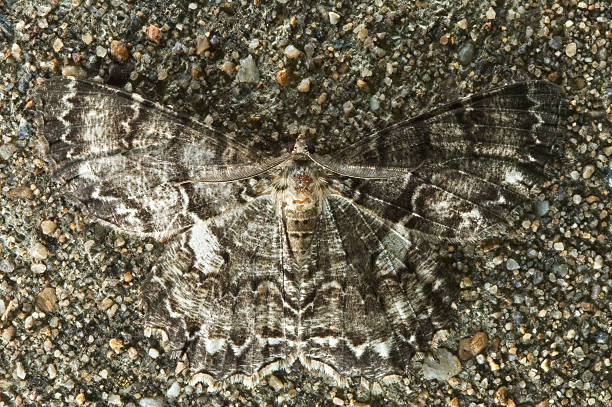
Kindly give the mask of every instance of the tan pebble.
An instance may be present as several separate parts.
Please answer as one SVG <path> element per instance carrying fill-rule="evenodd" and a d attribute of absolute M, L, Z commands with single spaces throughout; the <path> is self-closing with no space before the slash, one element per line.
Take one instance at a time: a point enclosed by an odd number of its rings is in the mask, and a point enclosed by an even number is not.
<path fill-rule="evenodd" d="M 586 199 L 585 197 L 585 201 L 589 204 L 600 201 L 599 200 L 599 196 L 598 198 L 596 195 L 589 195 Z"/>
<path fill-rule="evenodd" d="M 50 364 L 47 368 L 48 378 L 52 380 L 57 377 L 57 371 L 54 365 L 52 364 Z"/>
<path fill-rule="evenodd" d="M 472 358 L 483 351 L 486 347 L 488 343 L 488 337 L 486 333 L 482 332 L 477 332 L 474 336 L 470 338 L 466 338 L 462 339 L 459 343 L 458 351 L 458 355 L 461 360 L 468 360 Z"/>
<path fill-rule="evenodd" d="M 208 38 L 205 36 L 198 36 L 196 40 L 196 55 L 200 55 L 204 54 L 205 51 L 209 49 L 210 45 Z"/>
<path fill-rule="evenodd" d="M 339 398 L 340 397 L 334 397 L 332 400 L 332 401 L 334 405 L 343 406 L 345 404 L 344 400 Z"/>
<path fill-rule="evenodd" d="M 129 347 L 127 351 L 128 355 L 132 360 L 136 359 L 138 355 L 138 351 L 133 347 Z"/>
<path fill-rule="evenodd" d="M 86 45 L 90 45 L 93 41 L 93 37 L 91 33 L 90 32 L 86 32 L 88 33 L 83 34 L 81 38 L 81 39 Z"/>
<path fill-rule="evenodd" d="M 358 31 L 357 36 L 359 40 L 365 40 L 370 32 L 366 29 L 368 28 L 363 27 Z"/>
<path fill-rule="evenodd" d="M 218 68 L 222 71 L 228 75 L 232 75 L 234 73 L 235 69 L 235 64 L 230 61 L 226 61 Z"/>
<path fill-rule="evenodd" d="M 486 14 L 486 18 L 489 20 L 494 20 L 496 16 L 496 14 L 495 10 L 491 7 L 487 10 Z"/>
<path fill-rule="evenodd" d="M 130 282 L 133 280 L 133 276 L 131 272 L 127 272 L 123 274 L 123 279 L 124 281 L 129 283 Z"/>
<path fill-rule="evenodd" d="M 158 72 L 158 80 L 160 81 L 164 81 L 168 76 L 168 71 L 165 69 L 163 69 Z"/>
<path fill-rule="evenodd" d="M 54 48 L 55 52 L 59 52 L 63 47 L 64 46 L 63 41 L 59 38 L 57 38 L 53 43 L 53 50 Z"/>
<path fill-rule="evenodd" d="M 508 391 L 507 387 L 503 386 L 499 388 L 498 388 L 495 394 L 495 400 L 498 404 L 502 405 L 506 405 L 508 398 Z"/>
<path fill-rule="evenodd" d="M 109 345 L 112 350 L 116 353 L 118 354 L 119 353 L 123 350 L 124 346 L 124 344 L 122 340 L 117 338 L 111 338 L 109 341 Z"/>
<path fill-rule="evenodd" d="M 364 90 L 368 90 L 369 88 L 369 86 L 367 82 L 361 79 L 358 79 L 356 83 L 359 88 Z"/>
<path fill-rule="evenodd" d="M 289 86 L 290 72 L 286 69 L 284 69 L 276 73 L 276 80 L 281 86 L 285 87 Z"/>
<path fill-rule="evenodd" d="M 33 192 L 29 187 L 25 186 L 18 186 L 20 187 L 15 187 L 9 190 L 7 194 L 9 198 L 14 198 L 31 199 L 35 196 Z"/>
<path fill-rule="evenodd" d="M 457 25 L 460 29 L 464 29 L 464 30 L 468 28 L 468 23 L 466 19 L 463 19 L 458 22 L 457 21 Z"/>
<path fill-rule="evenodd" d="M 31 247 L 29 253 L 32 259 L 39 260 L 44 260 L 48 258 L 49 252 L 47 248 L 41 243 L 39 242 L 35 242 Z"/>
<path fill-rule="evenodd" d="M 506 404 L 506 407 L 516 407 L 516 403 L 511 399 L 509 399 Z"/>
<path fill-rule="evenodd" d="M 284 386 L 283 382 L 276 376 L 275 375 L 271 375 L 268 379 L 268 385 L 272 388 L 277 392 L 281 390 Z"/>
<path fill-rule="evenodd" d="M 36 298 L 36 305 L 44 312 L 51 312 L 57 310 L 57 297 L 55 288 L 51 287 L 46 287 L 40 292 Z"/>
<path fill-rule="evenodd" d="M 99 303 L 98 308 L 102 311 L 107 311 L 107 310 L 114 305 L 114 301 L 110 298 L 108 298 L 108 297 L 104 299 Z"/>
<path fill-rule="evenodd" d="M 14 326 L 10 325 L 2 331 L 2 339 L 6 342 L 10 342 L 13 338 L 15 334 L 16 330 L 16 329 Z"/>
<path fill-rule="evenodd" d="M 309 92 L 311 82 L 309 78 L 305 78 L 298 84 L 297 89 L 300 92 L 304 93 Z"/>
<path fill-rule="evenodd" d="M 146 33 L 149 38 L 159 44 L 162 38 L 162 34 L 161 31 L 157 27 L 153 25 L 149 25 L 149 26 L 146 31 Z"/>
<path fill-rule="evenodd" d="M 326 94 L 328 93 L 323 92 L 317 99 L 317 104 L 321 105 L 322 104 L 326 101 L 328 95 Z"/>
<path fill-rule="evenodd" d="M 80 393 L 75 397 L 75 401 L 79 404 L 85 404 L 86 400 L 84 393 Z"/>
<path fill-rule="evenodd" d="M 117 60 L 118 62 L 122 62 L 126 61 L 129 57 L 129 52 L 127 46 L 123 43 L 117 40 L 112 40 L 110 47 L 111 56 Z"/>
<path fill-rule="evenodd" d="M 489 356 L 487 359 L 489 366 L 491 371 L 495 371 L 499 370 L 500 366 L 494 361 L 492 357 Z"/>
<path fill-rule="evenodd" d="M 41 222 L 41 229 L 43 233 L 43 234 L 48 235 L 52 233 L 56 230 L 57 226 L 57 222 L 50 220 L 45 220 Z"/>
<path fill-rule="evenodd" d="M 603 153 L 607 156 L 611 156 L 612 154 L 612 146 L 607 146 L 602 149 Z"/>
<path fill-rule="evenodd" d="M 574 42 L 572 42 L 566 45 L 565 51 L 566 55 L 571 58 L 575 56 L 577 52 L 577 44 Z"/>
<path fill-rule="evenodd" d="M 284 53 L 288 58 L 293 59 L 297 58 L 301 55 L 301 51 L 300 51 L 295 47 L 293 45 L 289 45 L 284 49 Z"/>

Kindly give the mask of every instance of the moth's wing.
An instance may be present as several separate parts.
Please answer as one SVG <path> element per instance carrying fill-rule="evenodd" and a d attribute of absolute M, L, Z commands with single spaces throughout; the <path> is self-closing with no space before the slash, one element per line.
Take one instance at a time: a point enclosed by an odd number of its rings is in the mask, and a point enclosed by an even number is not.
<path fill-rule="evenodd" d="M 324 202 L 315 235 L 303 271 L 301 340 L 307 364 L 319 369 L 326 364 L 331 365 L 341 376 L 362 376 L 374 381 L 393 374 L 404 374 L 416 350 L 425 350 L 433 332 L 449 324 L 450 303 L 454 297 L 454 282 L 438 270 L 428 256 L 410 241 L 407 233 L 368 211 L 363 211 L 350 200 L 338 195 L 330 195 Z"/>
<path fill-rule="evenodd" d="M 214 182 L 245 179 L 256 175 L 275 165 L 232 139 L 199 122 L 176 114 L 139 96 L 103 85 L 70 78 L 54 78 L 46 81 L 37 92 L 43 104 L 39 109 L 42 114 L 43 123 L 40 130 L 48 142 L 48 155 L 57 176 L 65 181 L 65 189 L 93 216 L 127 232 L 166 237 L 192 224 L 191 212 L 213 215 L 224 210 L 240 199 L 240 193 L 249 188 L 249 182 L 236 182 L 226 185 Z M 198 180 L 207 184 L 193 185 Z"/>
<path fill-rule="evenodd" d="M 340 152 L 331 158 L 352 165 L 370 166 L 380 172 L 386 169 L 396 171 L 405 170 L 404 174 L 367 180 L 367 168 L 362 179 L 338 178 L 332 182 L 332 188 L 378 215 L 425 237 L 463 240 L 477 237 L 499 223 L 504 223 L 509 212 L 521 202 L 535 184 L 542 180 L 545 165 L 549 159 L 552 146 L 559 143 L 561 136 L 559 125 L 564 114 L 565 102 L 558 87 L 547 82 L 526 82 L 512 85 L 462 99 L 382 131 Z"/>
<path fill-rule="evenodd" d="M 210 384 L 226 379 L 236 380 L 252 378 L 267 368 L 283 363 L 295 345 L 295 322 L 293 316 L 286 316 L 284 310 L 284 276 L 288 263 L 289 253 L 280 219 L 277 215 L 274 198 L 266 195 L 256 199 L 238 209 L 226 212 L 207 221 L 198 221 L 187 231 L 172 237 L 159 261 L 153 268 L 152 276 L 144 288 L 142 294 L 148 326 L 164 330 L 169 338 L 168 346 L 177 353 L 186 352 L 192 372 L 200 372 Z"/>

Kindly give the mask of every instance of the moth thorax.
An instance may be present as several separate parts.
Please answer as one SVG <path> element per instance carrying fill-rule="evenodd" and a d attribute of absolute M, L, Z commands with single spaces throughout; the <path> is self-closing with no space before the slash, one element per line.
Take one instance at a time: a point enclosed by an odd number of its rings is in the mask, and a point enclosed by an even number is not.
<path fill-rule="evenodd" d="M 300 263 L 303 257 L 310 245 L 317 221 L 318 213 L 319 197 L 316 176 L 306 169 L 297 169 L 291 174 L 291 178 L 290 186 L 284 195 L 283 210 L 283 218 L 290 247 L 295 259 Z"/>

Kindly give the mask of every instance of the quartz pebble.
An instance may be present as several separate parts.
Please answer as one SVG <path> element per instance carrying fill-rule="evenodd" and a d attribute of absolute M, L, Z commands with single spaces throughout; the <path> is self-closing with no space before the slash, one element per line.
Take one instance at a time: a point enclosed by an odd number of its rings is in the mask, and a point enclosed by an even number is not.
<path fill-rule="evenodd" d="M 309 78 L 305 78 L 298 84 L 297 88 L 298 92 L 300 92 L 304 93 L 309 92 L 311 82 Z"/>
<path fill-rule="evenodd" d="M 423 367 L 423 375 L 426 380 L 431 380 L 433 379 L 443 381 L 447 380 L 456 375 L 461 371 L 461 364 L 458 358 L 446 349 L 442 348 L 439 348 L 432 351 L 433 355 L 426 358 Z"/>
<path fill-rule="evenodd" d="M 288 45 L 284 50 L 284 53 L 288 58 L 293 59 L 297 58 L 299 57 L 301 53 L 297 48 L 292 45 Z"/>

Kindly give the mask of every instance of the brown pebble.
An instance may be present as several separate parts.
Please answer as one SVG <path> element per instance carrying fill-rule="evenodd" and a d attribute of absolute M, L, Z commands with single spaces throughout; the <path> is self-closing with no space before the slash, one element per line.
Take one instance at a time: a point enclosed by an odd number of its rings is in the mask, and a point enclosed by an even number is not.
<path fill-rule="evenodd" d="M 501 405 L 506 405 L 508 401 L 508 391 L 507 387 L 503 386 L 499 388 L 498 388 L 495 394 L 495 402 Z"/>
<path fill-rule="evenodd" d="M 486 333 L 482 332 L 477 332 L 474 336 L 470 338 L 466 338 L 462 339 L 459 343 L 458 351 L 458 355 L 461 360 L 468 360 L 472 358 L 480 353 L 485 349 L 488 344 L 488 337 Z"/>
<path fill-rule="evenodd" d="M 356 83 L 359 88 L 365 90 L 369 90 L 369 86 L 367 82 L 363 80 L 359 79 L 358 79 Z"/>
<path fill-rule="evenodd" d="M 288 87 L 290 84 L 290 72 L 286 69 L 284 69 L 276 73 L 276 80 L 280 85 L 284 87 Z"/>
<path fill-rule="evenodd" d="M 57 310 L 57 299 L 56 292 L 55 288 L 51 287 L 46 287 L 40 292 L 36 298 L 36 305 L 44 312 L 51 312 Z"/>
<path fill-rule="evenodd" d="M 561 81 L 562 77 L 560 73 L 556 71 L 549 73 L 548 76 L 549 81 L 559 84 L 561 83 Z"/>
<path fill-rule="evenodd" d="M 18 186 L 20 187 L 15 187 L 9 190 L 7 194 L 9 198 L 14 198 L 31 199 L 35 196 L 33 192 L 29 187 L 25 186 Z"/>
<path fill-rule="evenodd" d="M 200 55 L 204 54 L 205 51 L 209 49 L 210 45 L 208 38 L 205 36 L 198 36 L 196 40 L 196 55 Z"/>
<path fill-rule="evenodd" d="M 599 198 L 597 196 L 593 195 L 590 195 L 584 200 L 589 204 L 600 201 L 599 200 Z"/>
<path fill-rule="evenodd" d="M 443 35 L 440 39 L 440 44 L 442 45 L 444 45 L 448 44 L 449 40 L 449 36 L 447 35 Z"/>
<path fill-rule="evenodd" d="M 127 46 L 121 42 L 117 40 L 111 41 L 110 50 L 111 56 L 115 58 L 116 61 L 121 62 L 126 61 L 129 57 L 129 52 Z"/>
<path fill-rule="evenodd" d="M 146 33 L 149 38 L 159 44 L 162 38 L 162 34 L 161 31 L 157 27 L 153 25 L 149 25 L 149 26 L 146 31 Z"/>

